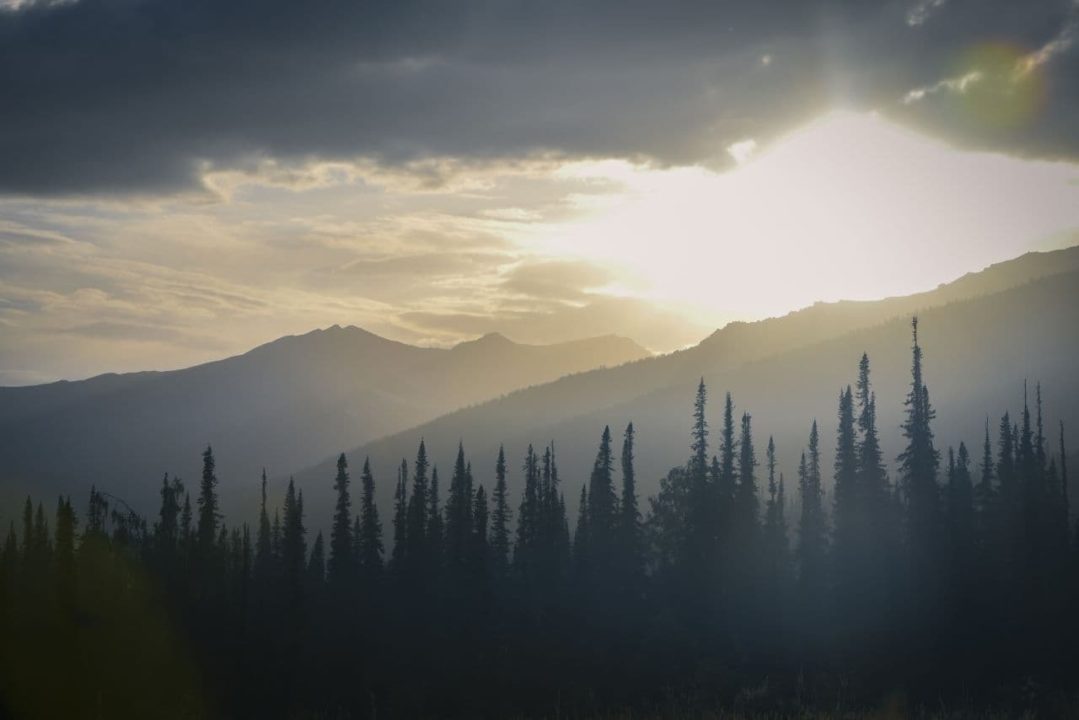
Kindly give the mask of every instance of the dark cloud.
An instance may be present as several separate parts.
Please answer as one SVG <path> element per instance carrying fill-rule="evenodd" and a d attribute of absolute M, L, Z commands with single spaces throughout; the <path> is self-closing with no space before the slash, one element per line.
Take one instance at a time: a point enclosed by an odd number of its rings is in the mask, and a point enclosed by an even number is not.
<path fill-rule="evenodd" d="M 955 111 L 940 97 L 903 105 L 907 92 L 949 78 L 966 49 L 986 40 L 1006 41 L 1031 53 L 1043 49 L 1076 20 L 1073 0 L 962 2 L 823 2 L 563 0 L 548 3 L 351 0 L 304 3 L 267 0 L 80 0 L 68 3 L 36 2 L 0 12 L 0 192 L 23 194 L 99 192 L 161 192 L 196 187 L 205 168 L 246 167 L 259 159 L 370 158 L 389 165 L 432 156 L 494 158 L 544 152 L 572 155 L 638 157 L 668 163 L 725 161 L 724 147 L 748 136 L 762 142 L 836 102 L 881 109 L 968 144 L 1043 156 L 1078 157 L 1079 54 L 1071 41 L 1058 45 L 1040 68 L 1048 82 L 1037 112 L 1022 125 L 1001 129 Z"/>

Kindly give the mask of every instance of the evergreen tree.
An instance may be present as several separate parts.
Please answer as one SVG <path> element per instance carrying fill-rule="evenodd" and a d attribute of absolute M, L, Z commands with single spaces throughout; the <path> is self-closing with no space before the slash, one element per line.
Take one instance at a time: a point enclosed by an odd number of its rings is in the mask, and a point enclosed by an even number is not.
<path fill-rule="evenodd" d="M 500 573 L 504 573 L 509 561 L 511 511 L 509 505 L 506 478 L 506 465 L 504 448 L 500 445 L 496 466 L 496 481 L 493 494 L 494 507 L 491 516 L 492 521 L 490 542 L 492 555 L 496 568 Z"/>
<path fill-rule="evenodd" d="M 267 495 L 267 480 L 265 468 L 263 468 L 261 479 L 259 522 L 256 538 L 254 569 L 255 576 L 260 583 L 265 583 L 269 577 L 272 560 L 271 527 L 266 505 Z"/>
<path fill-rule="evenodd" d="M 531 443 L 527 450 L 524 466 L 525 485 L 518 513 L 517 535 L 514 550 L 514 563 L 518 571 L 523 577 L 531 579 L 534 571 L 535 555 L 535 545 L 537 540 L 540 473 L 538 459 Z"/>
<path fill-rule="evenodd" d="M 868 537 L 863 537 L 861 525 L 861 495 L 858 485 L 860 463 L 856 435 L 852 392 L 849 386 L 839 394 L 838 419 L 834 468 L 834 544 L 834 560 L 839 602 L 848 606 L 852 605 L 857 594 L 857 587 L 864 581 L 860 576 L 860 563 L 863 546 Z"/>
<path fill-rule="evenodd" d="M 903 433 L 908 445 L 898 457 L 902 482 L 907 503 L 907 531 L 911 549 L 916 582 L 938 582 L 938 563 L 941 546 L 941 524 L 937 475 L 940 455 L 933 445 L 933 435 L 930 425 L 934 415 L 923 378 L 922 352 L 917 335 L 918 323 L 915 317 L 912 322 L 912 374 L 911 388 L 906 401 L 906 417 L 902 425 Z M 934 591 L 931 585 L 923 588 L 928 592 Z"/>
<path fill-rule="evenodd" d="M 337 471 L 333 487 L 337 494 L 332 526 L 328 567 L 330 584 L 339 588 L 346 586 L 352 579 L 355 562 L 353 556 L 353 549 L 351 501 L 349 489 L 350 481 L 346 456 L 341 452 L 337 461 Z"/>
<path fill-rule="evenodd" d="M 427 514 L 428 522 L 425 540 L 424 559 L 426 566 L 423 571 L 429 574 L 429 578 L 434 577 L 442 566 L 444 558 L 444 524 L 440 501 L 440 487 L 437 466 L 432 469 L 431 479 L 428 492 L 429 505 Z"/>
<path fill-rule="evenodd" d="M 573 540 L 573 559 L 575 575 L 580 579 L 586 578 L 589 567 L 589 561 L 591 557 L 589 523 L 590 512 L 587 485 L 582 484 L 579 502 L 577 522 Z"/>
<path fill-rule="evenodd" d="M 180 496 L 183 491 L 183 487 L 178 478 L 170 482 L 167 472 L 163 478 L 160 494 L 161 498 L 161 507 L 159 513 L 159 518 L 154 530 L 155 545 L 157 545 L 159 554 L 166 557 L 175 552 L 179 537 Z"/>
<path fill-rule="evenodd" d="M 823 495 L 821 481 L 819 435 L 816 420 L 811 425 L 808 448 L 808 456 L 803 452 L 798 469 L 801 508 L 798 551 L 800 587 L 809 604 L 809 610 L 819 613 L 825 581 L 824 564 L 827 552 L 827 530 L 823 507 Z"/>
<path fill-rule="evenodd" d="M 446 562 L 450 572 L 459 576 L 463 575 L 467 566 L 471 547 L 473 499 L 469 474 L 466 464 L 463 446 L 460 442 L 451 481 L 446 507 Z"/>
<path fill-rule="evenodd" d="M 788 546 L 784 504 L 785 502 L 782 476 L 777 484 L 776 471 L 776 447 L 773 439 L 770 435 L 766 451 L 768 478 L 768 499 L 766 505 L 764 529 L 765 556 L 769 575 L 775 580 L 781 577 L 786 561 Z"/>
<path fill-rule="evenodd" d="M 978 516 L 986 517 L 991 512 L 995 495 L 994 486 L 994 473 L 992 451 L 989 428 L 989 420 L 987 416 L 985 423 L 985 430 L 983 444 L 983 454 L 981 465 L 980 479 L 975 489 L 975 509 Z"/>
<path fill-rule="evenodd" d="M 592 569 L 594 573 L 608 570 L 614 558 L 617 501 L 613 484 L 613 459 L 609 426 L 605 426 L 591 475 L 588 490 L 588 522 Z"/>
<path fill-rule="evenodd" d="M 403 567 L 407 550 L 408 507 L 407 498 L 407 480 L 408 474 L 406 462 L 403 458 L 398 469 L 398 477 L 395 492 L 393 527 L 394 531 L 394 545 L 392 550 L 391 561 L 394 568 L 399 572 Z"/>
<path fill-rule="evenodd" d="M 363 581 L 368 585 L 377 579 L 382 570 L 384 549 L 382 541 L 382 529 L 375 497 L 374 479 L 370 467 L 369 459 L 365 458 L 361 479 L 362 489 L 361 514 L 356 519 L 355 535 L 359 568 Z"/>
<path fill-rule="evenodd" d="M 198 524 L 198 545 L 201 556 L 205 559 L 211 557 L 217 536 L 220 517 L 219 508 L 219 503 L 216 489 L 218 482 L 215 472 L 215 463 L 212 448 L 208 445 L 203 454 L 203 464 L 202 477 L 197 504 L 199 509 Z"/>
<path fill-rule="evenodd" d="M 731 394 L 726 392 L 719 455 L 719 467 L 720 471 L 717 488 L 722 502 L 726 502 L 735 496 L 737 478 L 735 468 L 735 460 L 737 452 L 734 423 L 734 408 Z"/>
<path fill-rule="evenodd" d="M 470 554 L 474 577 L 483 578 L 488 571 L 489 563 L 488 520 L 488 506 L 486 493 L 481 483 L 474 494 L 472 513 L 471 545 Z"/>
<path fill-rule="evenodd" d="M 751 418 L 750 413 L 744 412 L 741 419 L 741 432 L 738 444 L 739 454 L 735 511 L 735 517 L 739 527 L 738 539 L 741 552 L 747 555 L 750 561 L 754 561 L 759 515 L 759 507 L 755 471 L 757 463 L 752 437 Z"/>
<path fill-rule="evenodd" d="M 429 502 L 430 503 L 427 477 L 428 463 L 424 441 L 421 439 L 413 469 L 413 477 L 412 492 L 408 502 L 405 538 L 407 548 L 405 556 L 407 565 L 416 573 L 421 572 L 429 557 L 427 542 Z"/>
<path fill-rule="evenodd" d="M 635 429 L 631 421 L 625 429 L 621 454 L 622 488 L 619 510 L 620 515 L 618 544 L 622 558 L 621 562 L 622 580 L 624 587 L 631 592 L 639 592 L 644 570 L 642 527 L 637 495 L 634 463 Z"/>
<path fill-rule="evenodd" d="M 284 519 L 281 529 L 280 551 L 285 577 L 287 591 L 292 602 L 298 602 L 301 591 L 307 557 L 302 492 L 297 493 L 293 479 L 290 478 L 283 506 Z"/>

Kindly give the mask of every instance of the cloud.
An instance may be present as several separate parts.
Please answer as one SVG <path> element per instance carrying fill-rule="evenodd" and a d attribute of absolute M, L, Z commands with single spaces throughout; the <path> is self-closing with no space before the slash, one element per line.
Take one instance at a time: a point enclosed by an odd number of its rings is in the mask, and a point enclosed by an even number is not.
<path fill-rule="evenodd" d="M 1075 126 L 1077 66 L 1073 44 L 1060 34 L 1072 21 L 1075 6 L 1054 0 L 951 4 L 930 0 L 908 5 L 892 2 L 649 2 L 645 0 L 491 4 L 464 0 L 418 0 L 390 3 L 181 0 L 9 2 L 0 16 L 0 158 L 0 192 L 11 195 L 154 194 L 210 190 L 224 196 L 255 180 L 300 188 L 349 179 L 354 167 L 377 167 L 433 190 L 452 180 L 454 165 L 535 157 L 580 158 L 619 157 L 663 164 L 730 164 L 726 148 L 752 134 L 761 146 L 830 105 L 876 108 L 972 146 L 1050 157 L 1079 158 Z M 1035 121 L 1004 134 L 963 121 L 926 103 L 901 103 L 905 94 L 951 76 L 956 55 L 992 38 L 1030 50 L 1032 64 L 1052 72 L 1050 91 Z"/>

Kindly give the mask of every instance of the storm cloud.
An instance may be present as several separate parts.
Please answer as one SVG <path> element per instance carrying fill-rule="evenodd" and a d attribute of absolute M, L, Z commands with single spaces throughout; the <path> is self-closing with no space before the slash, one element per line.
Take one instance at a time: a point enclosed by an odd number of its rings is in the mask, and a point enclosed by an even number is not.
<path fill-rule="evenodd" d="M 833 105 L 876 110 L 965 145 L 1036 157 L 1078 159 L 1079 59 L 1074 36 L 1079 7 L 1073 0 L 910 2 L 590 2 L 346 1 L 302 3 L 273 0 L 90 0 L 8 3 L 0 11 L 0 192 L 11 195 L 154 194 L 200 190 L 208 172 L 250 169 L 269 159 L 286 163 L 362 159 L 393 167 L 425 158 L 620 157 L 664 164 L 722 165 L 733 161 L 726 148 L 751 138 L 760 145 Z M 1038 74 L 1022 118 L 970 111 L 948 80 L 975 71 L 981 57 L 998 58 L 996 71 Z M 985 42 L 1006 45 L 1012 53 L 978 54 Z M 989 100 L 1010 103 L 1008 89 L 997 82 Z"/>

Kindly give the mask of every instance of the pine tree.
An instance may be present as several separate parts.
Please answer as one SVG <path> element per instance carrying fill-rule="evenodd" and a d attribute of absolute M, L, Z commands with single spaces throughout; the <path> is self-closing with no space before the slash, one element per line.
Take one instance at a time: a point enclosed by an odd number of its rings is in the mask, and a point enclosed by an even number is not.
<path fill-rule="evenodd" d="M 407 494 L 407 483 L 408 473 L 406 460 L 402 459 L 401 464 L 398 469 L 398 477 L 395 492 L 393 527 L 394 533 L 394 543 L 391 556 L 391 561 L 394 569 L 399 571 L 403 568 L 408 547 L 407 542 L 408 511 Z"/>
<path fill-rule="evenodd" d="M 902 424 L 903 434 L 907 441 L 907 446 L 898 458 L 903 486 L 907 502 L 907 528 L 911 549 L 916 582 L 937 581 L 941 526 L 937 475 L 940 455 L 933 445 L 933 435 L 930 425 L 934 415 L 923 378 L 922 352 L 917 335 L 918 323 L 915 317 L 912 322 L 912 375 L 911 388 L 906 401 L 906 418 Z M 925 587 L 927 591 L 932 592 L 932 587 Z"/>
<path fill-rule="evenodd" d="M 773 579 L 779 579 L 782 575 L 786 560 L 788 545 L 784 505 L 785 501 L 781 475 L 778 484 L 776 476 L 776 447 L 773 439 L 770 435 L 766 451 L 768 478 L 768 499 L 766 505 L 764 531 L 765 553 L 769 573 Z"/>
<path fill-rule="evenodd" d="M 735 466 L 735 460 L 737 452 L 734 423 L 734 408 L 731 394 L 726 392 L 719 454 L 720 468 L 720 474 L 718 480 L 718 491 L 722 502 L 732 499 L 735 494 L 737 480 Z"/>
<path fill-rule="evenodd" d="M 974 490 L 969 467 L 969 455 L 965 444 L 960 442 L 957 458 L 949 447 L 948 470 L 948 521 L 954 576 L 962 577 L 973 568 L 975 535 L 974 518 Z M 964 588 L 968 583 L 960 583 Z"/>
<path fill-rule="evenodd" d="M 589 522 L 590 512 L 587 485 L 582 484 L 578 510 L 578 515 L 573 540 L 573 557 L 574 571 L 579 581 L 583 581 L 589 571 L 589 561 L 591 556 Z"/>
<path fill-rule="evenodd" d="M 221 516 L 219 512 L 219 503 L 216 489 L 218 482 L 215 472 L 215 463 L 212 448 L 208 445 L 203 454 L 203 464 L 202 477 L 197 504 L 199 509 L 198 524 L 198 545 L 201 556 L 205 559 L 212 556 L 218 530 L 218 523 Z"/>
<path fill-rule="evenodd" d="M 348 466 L 345 454 L 341 453 L 337 461 L 337 471 L 333 486 L 337 496 L 331 532 L 330 552 L 328 566 L 330 584 L 341 589 L 352 580 L 355 563 L 353 556 L 352 518 Z"/>
<path fill-rule="evenodd" d="M 992 449 L 990 437 L 989 418 L 987 417 L 985 423 L 985 430 L 983 444 L 983 455 L 981 463 L 981 470 L 979 482 L 975 489 L 975 508 L 978 515 L 984 517 L 988 516 L 992 508 L 995 494 L 993 481 L 994 475 Z"/>
<path fill-rule="evenodd" d="M 413 479 L 412 492 L 408 502 L 405 539 L 407 546 L 406 555 L 406 564 L 416 573 L 421 572 L 429 557 L 427 542 L 429 502 L 428 481 L 427 475 L 428 465 L 425 442 L 421 439 L 413 469 Z"/>
<path fill-rule="evenodd" d="M 621 454 L 622 488 L 619 510 L 620 516 L 618 545 L 621 556 L 622 585 L 628 590 L 635 593 L 639 592 L 644 570 L 642 527 L 637 495 L 634 463 L 635 429 L 631 421 L 625 429 Z"/>
<path fill-rule="evenodd" d="M 461 577 L 466 569 L 471 546 L 473 499 L 469 474 L 466 464 L 463 446 L 460 442 L 451 481 L 446 507 L 446 562 L 450 572 Z"/>
<path fill-rule="evenodd" d="M 811 603 L 820 603 L 824 584 L 824 563 L 827 551 L 827 531 L 822 502 L 819 437 L 817 424 L 815 420 L 811 427 L 808 448 L 808 458 L 803 452 L 799 466 L 799 492 L 801 504 L 801 515 L 799 533 L 798 555 L 800 570 L 800 585 Z"/>
<path fill-rule="evenodd" d="M 290 478 L 283 506 L 284 517 L 281 532 L 280 549 L 286 584 L 291 594 L 292 601 L 297 602 L 301 589 L 307 555 L 305 537 L 306 530 L 303 518 L 303 501 L 302 492 L 297 493 L 293 479 Z"/>
<path fill-rule="evenodd" d="M 514 550 L 514 564 L 521 575 L 527 579 L 532 579 L 534 571 L 535 557 L 535 545 L 537 541 L 540 471 L 537 457 L 531 443 L 527 450 L 524 466 L 525 485 L 518 513 L 517 535 Z"/>
<path fill-rule="evenodd" d="M 744 412 L 741 419 L 741 432 L 738 444 L 739 457 L 735 506 L 735 515 L 739 528 L 738 539 L 741 553 L 748 556 L 749 561 L 754 558 L 759 518 L 759 507 L 755 471 L 757 463 L 752 437 L 751 418 L 750 413 Z"/>
<path fill-rule="evenodd" d="M 361 514 L 356 519 L 355 533 L 358 563 L 361 576 L 365 584 L 369 585 L 378 578 L 382 571 L 384 547 L 382 541 L 382 529 L 375 497 L 374 479 L 370 467 L 369 459 L 365 458 L 361 479 L 362 489 Z"/>
<path fill-rule="evenodd" d="M 473 499 L 471 533 L 470 564 L 473 570 L 474 577 L 481 578 L 486 575 L 489 565 L 488 514 L 487 496 L 482 483 L 477 488 Z"/>
<path fill-rule="evenodd" d="M 161 507 L 159 513 L 159 518 L 154 531 L 154 537 L 159 553 L 164 557 L 169 557 L 175 552 L 179 535 L 180 495 L 183 491 L 183 487 L 179 480 L 175 478 L 171 484 L 167 472 L 163 478 L 160 494 L 161 498 Z"/>
<path fill-rule="evenodd" d="M 254 567 L 254 574 L 260 584 L 268 581 L 272 563 L 271 527 L 266 505 L 267 497 L 267 478 L 265 468 L 263 468 L 261 479 L 260 502 L 259 522 L 257 531 Z"/>
<path fill-rule="evenodd" d="M 428 522 L 425 540 L 425 558 L 426 566 L 423 571 L 433 578 L 441 568 L 444 558 L 444 525 L 442 512 L 440 504 L 440 486 L 437 466 L 432 469 L 431 479 L 428 492 L 429 505 L 427 514 Z"/>
<path fill-rule="evenodd" d="M 869 538 L 861 536 L 861 494 L 858 487 L 859 463 L 852 392 L 849 386 L 839 394 L 838 417 L 834 471 L 834 550 L 836 577 L 839 587 L 839 598 L 841 602 L 851 602 L 857 591 L 856 586 L 861 583 L 859 562 L 863 543 Z"/>
<path fill-rule="evenodd" d="M 615 517 L 617 501 L 613 485 L 613 459 L 609 426 L 605 426 L 590 479 L 588 492 L 589 506 L 589 524 L 593 556 L 597 563 L 606 569 L 610 560 L 614 542 Z"/>
<path fill-rule="evenodd" d="M 496 569 L 500 574 L 505 572 L 509 562 L 511 512 L 508 501 L 506 477 L 506 465 L 504 448 L 500 445 L 496 466 L 496 483 L 494 488 L 493 497 L 494 506 L 491 518 L 492 522 L 490 543 L 492 554 Z"/>

